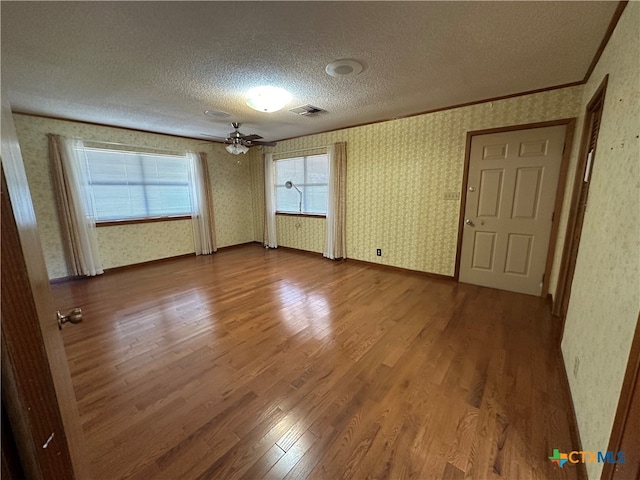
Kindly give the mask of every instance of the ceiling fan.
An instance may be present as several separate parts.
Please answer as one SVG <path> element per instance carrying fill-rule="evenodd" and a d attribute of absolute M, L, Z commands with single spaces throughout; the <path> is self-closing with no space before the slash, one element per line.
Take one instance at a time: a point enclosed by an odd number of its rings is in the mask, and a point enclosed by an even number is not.
<path fill-rule="evenodd" d="M 235 121 L 231 124 L 235 131 L 229 133 L 227 137 L 223 141 L 229 145 L 225 148 L 229 153 L 234 154 L 246 153 L 250 147 L 261 145 L 264 146 L 275 146 L 277 142 L 263 142 L 259 140 L 264 138 L 256 134 L 245 135 L 239 131 L 241 124 Z M 220 137 L 212 137 L 216 139 Z"/>

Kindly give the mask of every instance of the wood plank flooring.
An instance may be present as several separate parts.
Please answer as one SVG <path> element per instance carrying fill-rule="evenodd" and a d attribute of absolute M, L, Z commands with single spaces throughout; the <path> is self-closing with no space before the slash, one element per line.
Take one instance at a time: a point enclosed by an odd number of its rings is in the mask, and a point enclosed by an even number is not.
<path fill-rule="evenodd" d="M 59 309 L 83 308 L 84 323 L 64 328 L 63 336 L 95 479 L 416 479 L 577 479 L 576 466 L 559 467 L 547 459 L 554 449 L 572 451 L 569 426 L 570 408 L 562 379 L 547 306 L 538 298 L 463 284 L 351 262 L 336 262 L 288 250 L 265 250 L 255 244 L 203 257 L 184 258 L 52 286 Z"/>

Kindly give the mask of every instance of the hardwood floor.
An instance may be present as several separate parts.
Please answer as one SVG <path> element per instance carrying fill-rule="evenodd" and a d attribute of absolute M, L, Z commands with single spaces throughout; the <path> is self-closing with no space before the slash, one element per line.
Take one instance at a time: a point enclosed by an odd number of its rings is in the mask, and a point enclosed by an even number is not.
<path fill-rule="evenodd" d="M 82 307 L 84 323 L 65 327 L 63 335 L 95 479 L 304 479 L 414 478 L 419 479 L 577 479 L 576 465 L 560 468 L 548 459 L 555 447 L 565 452 L 573 450 L 568 421 L 571 412 L 561 375 L 547 306 L 538 298 L 388 270 L 353 262 L 337 262 L 288 250 L 265 250 L 253 244 L 204 257 L 185 258 L 52 286 L 59 309 Z"/>

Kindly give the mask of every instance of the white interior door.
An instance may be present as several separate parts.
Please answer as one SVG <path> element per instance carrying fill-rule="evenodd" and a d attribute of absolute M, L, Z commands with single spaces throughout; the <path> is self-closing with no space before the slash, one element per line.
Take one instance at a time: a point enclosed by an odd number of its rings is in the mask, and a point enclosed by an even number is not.
<path fill-rule="evenodd" d="M 540 295 L 542 286 L 554 210 L 555 199 L 565 139 L 566 125 L 473 136 L 471 146 L 459 278 L 460 282 L 469 283 L 527 294 Z"/>

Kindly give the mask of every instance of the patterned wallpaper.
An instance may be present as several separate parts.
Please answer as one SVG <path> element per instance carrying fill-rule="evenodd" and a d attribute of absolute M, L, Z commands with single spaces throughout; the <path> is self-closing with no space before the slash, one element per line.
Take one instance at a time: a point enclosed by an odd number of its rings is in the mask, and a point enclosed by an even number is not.
<path fill-rule="evenodd" d="M 102 262 L 111 267 L 116 267 L 154 260 L 169 251 L 173 257 L 194 252 L 194 248 L 191 221 L 186 219 L 177 221 L 159 222 L 98 228 L 98 245 Z"/>
<path fill-rule="evenodd" d="M 276 215 L 276 227 L 279 245 L 314 252 L 322 253 L 324 249 L 326 232 L 325 228 L 326 224 L 325 218 L 299 217 Z"/>
<path fill-rule="evenodd" d="M 264 152 L 262 146 L 250 150 L 247 154 L 247 163 L 249 164 L 250 172 L 251 199 L 253 215 L 253 228 L 254 236 L 253 240 L 257 242 L 263 243 L 264 226 Z"/>
<path fill-rule="evenodd" d="M 206 151 L 208 155 L 209 172 L 212 185 L 216 227 L 216 239 L 218 247 L 234 245 L 253 241 L 254 232 L 250 177 L 250 165 L 247 159 L 228 154 L 220 144 L 210 144 L 209 150 L 199 150 Z"/>
<path fill-rule="evenodd" d="M 203 151 L 208 154 L 216 223 L 216 234 L 219 247 L 253 241 L 254 231 L 249 179 L 249 162 L 236 163 L 237 158 L 226 153 L 222 145 L 181 138 L 59 120 L 55 120 L 17 114 L 14 118 L 31 191 L 46 262 L 50 278 L 60 278 L 68 275 L 65 262 L 50 175 L 46 133 L 52 133 L 92 140 L 121 143 L 152 148 Z M 173 221 L 113 227 L 99 227 L 98 240 L 104 267 L 109 268 L 190 253 L 194 251 L 191 225 L 189 221 Z"/>
<path fill-rule="evenodd" d="M 458 226 L 459 200 L 444 200 L 444 192 L 459 192 L 461 188 L 467 131 L 544 121 L 577 116 L 583 88 L 578 86 L 465 107 L 283 141 L 271 150 L 275 153 L 325 145 L 339 141 L 347 141 L 347 255 L 351 258 L 450 276 L 454 274 Z M 263 171 L 261 155 L 253 154 L 251 171 L 254 193 L 253 197 L 256 240 L 262 241 Z M 300 248 L 315 251 L 317 240 L 300 231 L 294 240 L 290 233 L 295 231 L 288 223 L 297 219 L 284 216 L 278 223 L 288 232 L 286 238 L 279 235 L 279 243 L 286 246 L 293 242 Z M 382 248 L 382 257 L 376 257 L 376 248 Z"/>
<path fill-rule="evenodd" d="M 632 340 L 640 308 L 640 139 L 640 29 L 640 2 L 629 2 L 610 41 L 585 88 L 580 108 L 582 113 L 605 76 L 609 77 L 588 201 L 562 347 L 584 450 L 606 450 L 614 418 Z M 587 463 L 588 478 L 600 478 L 602 463 Z M 575 359 L 579 359 L 578 372 L 574 374 Z"/>

